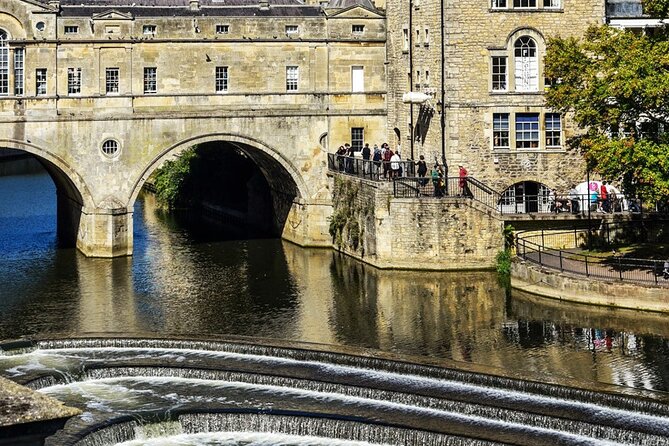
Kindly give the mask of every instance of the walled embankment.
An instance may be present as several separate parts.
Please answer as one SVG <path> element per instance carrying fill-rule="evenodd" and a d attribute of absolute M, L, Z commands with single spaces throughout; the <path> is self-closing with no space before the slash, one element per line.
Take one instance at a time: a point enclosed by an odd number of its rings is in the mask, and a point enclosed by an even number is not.
<path fill-rule="evenodd" d="M 665 312 L 669 313 L 669 289 L 661 286 L 642 286 L 632 283 L 572 276 L 522 261 L 516 260 L 512 264 L 511 281 L 512 287 L 534 294 L 554 299 L 585 304 L 650 311 Z"/>
<path fill-rule="evenodd" d="M 494 269 L 496 253 L 503 249 L 502 222 L 493 210 L 469 199 L 458 197 L 447 197 L 436 199 L 432 197 L 404 198 L 394 198 L 392 191 L 392 183 L 374 182 L 342 175 L 334 175 L 332 184 L 333 198 L 333 212 L 329 226 L 334 248 L 360 260 L 380 268 L 440 270 L 475 269 Z"/>

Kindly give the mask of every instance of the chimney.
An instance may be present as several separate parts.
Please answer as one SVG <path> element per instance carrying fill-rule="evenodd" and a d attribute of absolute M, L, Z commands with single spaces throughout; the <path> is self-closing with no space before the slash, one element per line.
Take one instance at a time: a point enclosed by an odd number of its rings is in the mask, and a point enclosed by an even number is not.
<path fill-rule="evenodd" d="M 259 9 L 262 10 L 269 10 L 270 6 L 269 4 L 269 0 L 260 0 L 259 5 Z"/>
<path fill-rule="evenodd" d="M 48 3 L 48 5 L 55 9 L 60 10 L 60 0 L 49 0 Z"/>
<path fill-rule="evenodd" d="M 190 10 L 194 10 L 195 11 L 200 10 L 200 1 L 198 0 L 190 0 L 189 2 L 190 6 Z"/>

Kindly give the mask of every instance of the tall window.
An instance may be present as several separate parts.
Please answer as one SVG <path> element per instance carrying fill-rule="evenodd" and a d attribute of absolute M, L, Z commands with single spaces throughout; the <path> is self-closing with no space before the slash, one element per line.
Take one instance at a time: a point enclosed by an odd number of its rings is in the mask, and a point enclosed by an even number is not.
<path fill-rule="evenodd" d="M 0 30 L 0 95 L 9 95 L 9 56 L 8 35 L 4 30 Z"/>
<path fill-rule="evenodd" d="M 556 113 L 546 113 L 545 118 L 546 148 L 552 148 L 561 147 L 561 118 L 560 114 Z"/>
<path fill-rule="evenodd" d="M 363 146 L 364 136 L 364 128 L 351 128 L 351 145 L 354 151 L 361 151 Z"/>
<path fill-rule="evenodd" d="M 157 67 L 145 67 L 144 70 L 143 85 L 144 83 L 144 94 L 150 94 L 157 93 Z"/>
<path fill-rule="evenodd" d="M 516 91 L 538 91 L 538 62 L 536 42 L 530 36 L 523 36 L 515 40 L 514 49 L 515 83 Z"/>
<path fill-rule="evenodd" d="M 24 96 L 25 58 L 25 48 L 15 48 L 14 53 L 14 94 L 17 96 Z"/>
<path fill-rule="evenodd" d="M 403 30 L 403 51 L 408 51 L 409 47 L 409 30 L 405 28 Z"/>
<path fill-rule="evenodd" d="M 518 113 L 516 116 L 515 128 L 516 132 L 516 148 L 522 149 L 533 148 L 539 148 L 539 113 Z"/>
<path fill-rule="evenodd" d="M 364 92 L 364 66 L 351 66 L 352 86 L 352 92 Z"/>
<path fill-rule="evenodd" d="M 493 113 L 493 149 L 509 149 L 509 113 Z"/>
<path fill-rule="evenodd" d="M 68 90 L 68 95 L 75 95 L 81 93 L 81 68 L 68 68 L 68 82 L 67 86 Z"/>
<path fill-rule="evenodd" d="M 492 91 L 507 91 L 507 57 L 503 57 L 494 56 L 492 59 Z"/>
<path fill-rule="evenodd" d="M 228 91 L 228 66 L 221 66 L 216 68 L 215 77 L 215 87 L 217 93 L 224 92 Z"/>
<path fill-rule="evenodd" d="M 286 91 L 298 91 L 299 72 L 297 66 L 286 66 Z"/>
<path fill-rule="evenodd" d="M 36 95 L 47 95 L 47 68 L 36 68 Z"/>
<path fill-rule="evenodd" d="M 119 68 L 106 68 L 106 93 L 119 93 Z"/>
<path fill-rule="evenodd" d="M 429 28 L 425 28 L 424 33 L 424 46 L 429 46 L 430 42 Z"/>

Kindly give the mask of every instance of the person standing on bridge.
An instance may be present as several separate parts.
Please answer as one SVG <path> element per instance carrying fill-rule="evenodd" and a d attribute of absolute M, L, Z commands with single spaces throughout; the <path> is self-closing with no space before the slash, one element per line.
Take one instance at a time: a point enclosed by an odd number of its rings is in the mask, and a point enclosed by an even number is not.
<path fill-rule="evenodd" d="M 371 150 L 369 146 L 369 143 L 365 143 L 365 144 L 362 150 L 363 168 L 363 174 L 366 174 L 371 173 L 371 166 L 370 162 L 371 156 Z"/>
<path fill-rule="evenodd" d="M 468 172 L 466 168 L 465 169 L 463 165 L 459 165 L 459 182 L 460 194 L 463 196 L 471 196 L 471 193 L 467 185 L 468 179 L 467 181 Z"/>

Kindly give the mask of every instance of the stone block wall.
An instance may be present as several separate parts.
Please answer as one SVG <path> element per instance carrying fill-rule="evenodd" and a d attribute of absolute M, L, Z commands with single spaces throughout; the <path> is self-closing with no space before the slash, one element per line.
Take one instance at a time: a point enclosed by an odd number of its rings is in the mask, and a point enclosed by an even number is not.
<path fill-rule="evenodd" d="M 489 269 L 494 267 L 495 255 L 503 249 L 502 222 L 494 212 L 463 198 L 393 198 L 391 183 L 376 183 L 336 174 L 333 180 L 334 207 L 330 227 L 335 248 L 379 268 L 397 268 L 439 270 L 462 269 Z"/>

